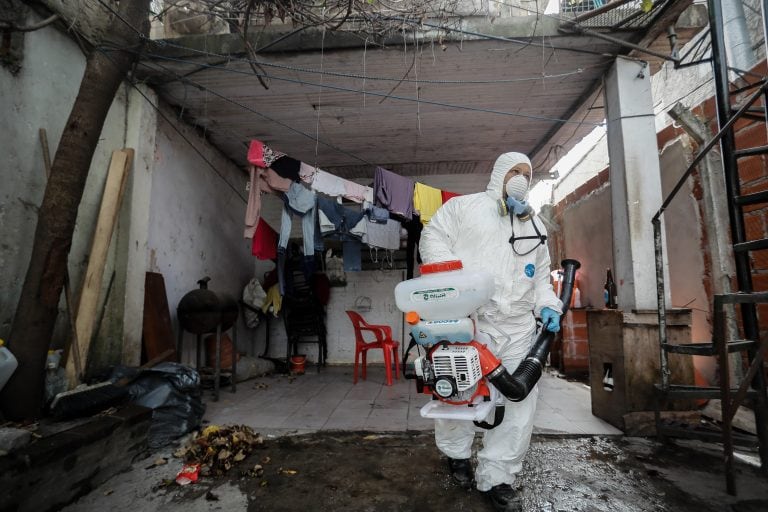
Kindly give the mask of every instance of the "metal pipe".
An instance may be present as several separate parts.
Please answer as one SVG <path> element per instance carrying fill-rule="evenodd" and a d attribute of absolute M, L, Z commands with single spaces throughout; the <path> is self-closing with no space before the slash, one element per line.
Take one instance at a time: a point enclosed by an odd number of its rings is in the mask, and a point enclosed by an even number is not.
<path fill-rule="evenodd" d="M 654 218 L 653 223 L 657 293 L 660 353 L 660 367 L 662 383 L 662 389 L 665 391 L 669 389 L 669 377 L 670 373 L 668 365 L 668 357 L 665 347 L 667 343 L 666 314 L 665 291 L 665 286 L 663 266 L 663 249 L 661 231 L 661 222 L 659 218 Z"/>

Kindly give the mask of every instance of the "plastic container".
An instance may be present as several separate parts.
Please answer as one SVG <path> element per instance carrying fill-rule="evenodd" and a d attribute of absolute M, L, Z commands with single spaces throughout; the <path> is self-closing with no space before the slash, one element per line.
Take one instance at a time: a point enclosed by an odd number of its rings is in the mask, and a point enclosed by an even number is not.
<path fill-rule="evenodd" d="M 18 366 L 18 362 L 11 352 L 4 345 L 4 341 L 0 338 L 0 389 L 1 391 Z"/>
<path fill-rule="evenodd" d="M 457 319 L 437 320 L 423 320 L 418 322 L 411 327 L 411 333 L 415 341 L 421 345 L 433 345 L 441 341 L 455 342 L 460 343 L 466 343 L 474 339 L 474 322 L 469 318 L 461 318 Z"/>
<path fill-rule="evenodd" d="M 446 320 L 466 317 L 490 300 L 493 290 L 493 277 L 486 272 L 464 270 L 460 260 L 422 265 L 420 277 L 401 282 L 395 288 L 396 306 L 405 313 L 415 311 L 423 320 Z"/>
<path fill-rule="evenodd" d="M 476 397 L 472 405 L 465 405 L 459 406 L 446 403 L 439 400 L 432 400 L 423 406 L 420 410 L 420 414 L 423 418 L 440 419 L 446 419 L 472 421 L 483 421 L 487 419 L 496 406 L 499 401 L 500 395 L 494 386 L 489 385 L 490 397 L 488 401 L 484 401 L 483 397 Z"/>

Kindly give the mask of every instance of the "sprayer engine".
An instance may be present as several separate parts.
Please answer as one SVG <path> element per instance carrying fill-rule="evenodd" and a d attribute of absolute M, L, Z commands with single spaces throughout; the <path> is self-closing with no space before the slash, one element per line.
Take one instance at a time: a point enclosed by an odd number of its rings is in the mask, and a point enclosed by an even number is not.
<path fill-rule="evenodd" d="M 437 399 L 459 402 L 469 402 L 477 392 L 477 385 L 483 377 L 478 350 L 472 345 L 461 343 L 441 343 L 433 347 L 426 356 L 416 359 L 414 365 L 418 383 L 432 393 Z"/>
<path fill-rule="evenodd" d="M 418 390 L 432 396 L 433 400 L 421 409 L 422 417 L 471 420 L 484 428 L 493 428 L 503 420 L 504 407 L 500 405 L 502 396 L 511 401 L 523 401 L 540 378 L 554 335 L 542 327 L 527 356 L 514 372 L 510 373 L 486 345 L 477 340 L 482 333 L 476 332 L 475 322 L 468 316 L 491 299 L 494 279 L 488 274 L 464 271 L 460 260 L 421 265 L 421 277 L 399 283 L 394 290 L 398 308 L 406 314 L 405 319 L 411 326 L 412 346 L 420 345 L 426 349 L 426 354 L 414 360 L 414 371 Z M 576 271 L 580 265 L 576 260 L 563 260 L 563 284 L 560 297 L 563 303 L 563 314 L 567 311 Z M 496 413 L 493 425 L 484 422 L 494 406 Z"/>

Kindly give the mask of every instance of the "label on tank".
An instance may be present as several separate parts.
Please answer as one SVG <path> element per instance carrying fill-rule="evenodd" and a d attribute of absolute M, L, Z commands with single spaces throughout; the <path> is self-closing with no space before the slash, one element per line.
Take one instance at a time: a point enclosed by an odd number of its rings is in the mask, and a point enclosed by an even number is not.
<path fill-rule="evenodd" d="M 454 288 L 440 288 L 434 289 L 418 290 L 411 292 L 411 302 L 438 302 L 457 298 L 459 296 L 459 292 Z"/>

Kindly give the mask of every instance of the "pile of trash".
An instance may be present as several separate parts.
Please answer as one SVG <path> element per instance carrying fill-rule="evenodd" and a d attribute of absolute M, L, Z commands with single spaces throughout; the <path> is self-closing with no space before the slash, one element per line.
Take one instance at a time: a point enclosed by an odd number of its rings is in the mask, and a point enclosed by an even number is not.
<path fill-rule="evenodd" d="M 243 425 L 220 426 L 212 425 L 202 430 L 199 434 L 193 435 L 188 442 L 174 453 L 175 457 L 184 459 L 187 475 L 193 474 L 194 481 L 199 476 L 220 476 L 226 473 L 236 464 L 247 458 L 255 448 L 264 444 L 263 438 L 250 427 Z"/>

